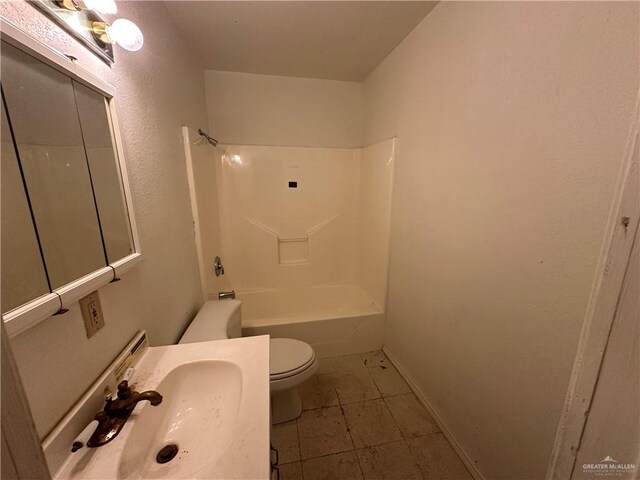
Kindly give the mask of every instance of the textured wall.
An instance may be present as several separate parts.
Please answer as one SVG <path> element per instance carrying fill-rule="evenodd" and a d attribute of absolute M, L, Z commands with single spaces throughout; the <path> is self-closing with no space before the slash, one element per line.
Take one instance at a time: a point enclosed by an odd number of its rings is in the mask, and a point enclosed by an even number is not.
<path fill-rule="evenodd" d="M 543 2 L 441 2 L 375 71 L 365 83 L 365 143 L 398 135 L 400 153 L 395 175 L 386 345 L 395 353 L 486 478 L 544 478 L 568 382 L 606 222 L 622 160 L 638 88 L 639 3 Z"/>
<path fill-rule="evenodd" d="M 39 433 L 45 435 L 125 345 L 137 330 L 146 329 L 153 345 L 175 342 L 202 303 L 180 126 L 184 124 L 205 127 L 207 122 L 202 68 L 183 40 L 160 2 L 118 2 L 119 16 L 131 19 L 139 25 L 145 36 L 145 45 L 140 52 L 128 52 L 116 47 L 116 63 L 111 69 L 44 17 L 33 7 L 23 2 L 1 2 L 3 16 L 54 48 L 77 57 L 81 66 L 113 84 L 117 88 L 116 103 L 127 161 L 142 250 L 145 260 L 118 283 L 108 285 L 100 291 L 107 326 L 87 341 L 77 303 L 66 315 L 49 318 L 13 340 L 14 350 Z"/>
<path fill-rule="evenodd" d="M 363 87 L 361 83 L 216 71 L 206 70 L 205 75 L 208 111 L 210 124 L 210 134 L 226 144 L 249 145 L 294 146 L 340 148 L 354 148 L 362 146 L 362 97 Z"/>

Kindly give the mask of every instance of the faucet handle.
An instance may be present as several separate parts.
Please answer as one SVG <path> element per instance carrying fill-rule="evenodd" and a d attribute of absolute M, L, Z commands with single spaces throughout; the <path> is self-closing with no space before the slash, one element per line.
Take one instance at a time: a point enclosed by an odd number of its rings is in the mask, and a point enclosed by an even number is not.
<path fill-rule="evenodd" d="M 108 414 L 103 411 L 100 411 L 96 413 L 93 419 L 99 422 L 102 422 L 108 420 Z"/>
<path fill-rule="evenodd" d="M 119 383 L 117 389 L 117 393 L 118 399 L 125 400 L 130 399 L 132 396 L 132 390 L 130 386 L 129 388 L 128 382 L 127 380 L 123 380 L 123 381 Z"/>
<path fill-rule="evenodd" d="M 214 262 L 214 272 L 216 276 L 217 277 L 221 275 L 224 275 L 224 268 L 222 264 L 221 258 L 218 256 L 216 256 Z"/>

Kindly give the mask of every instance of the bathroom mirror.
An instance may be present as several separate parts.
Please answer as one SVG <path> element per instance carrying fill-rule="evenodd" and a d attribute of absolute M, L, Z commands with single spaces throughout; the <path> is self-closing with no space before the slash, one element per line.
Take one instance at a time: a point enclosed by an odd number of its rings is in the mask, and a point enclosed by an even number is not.
<path fill-rule="evenodd" d="M 74 89 L 79 118 L 82 129 L 86 156 L 91 174 L 94 196 L 99 214 L 103 240 L 108 262 L 112 263 L 132 253 L 133 245 L 129 220 L 126 214 L 126 205 L 120 177 L 111 127 L 107 113 L 106 100 L 102 95 L 74 81 Z"/>
<path fill-rule="evenodd" d="M 75 97 L 75 86 L 73 80 L 47 65 L 9 45 L 3 44 L 1 69 L 4 98 L 25 186 L 29 196 L 33 215 L 52 288 L 60 287 L 106 264 L 96 204 L 93 199 L 92 182 Z"/>
<path fill-rule="evenodd" d="M 1 177 L 1 213 L 1 248 L 2 276 L 1 303 L 3 312 L 8 311 L 33 299 L 49 293 L 50 291 L 40 252 L 21 177 L 20 171 L 5 112 L 3 99 L 0 136 L 1 150 Z"/>
<path fill-rule="evenodd" d="M 1 48 L 2 114 L 2 279 L 2 310 L 4 321 L 17 320 L 16 311 L 22 314 L 35 299 L 53 297 L 49 303 L 62 312 L 65 305 L 112 279 L 139 255 L 126 184 L 126 172 L 123 168 L 114 116 L 112 88 L 41 45 L 24 45 L 5 32 L 3 27 Z M 51 308 L 40 310 L 39 316 L 50 313 Z M 7 328 L 10 332 L 19 327 Z"/>

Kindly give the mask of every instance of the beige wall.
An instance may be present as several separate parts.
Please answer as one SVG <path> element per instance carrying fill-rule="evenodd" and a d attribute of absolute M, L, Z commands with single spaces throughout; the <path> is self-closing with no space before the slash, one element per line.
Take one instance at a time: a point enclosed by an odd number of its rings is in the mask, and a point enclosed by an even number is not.
<path fill-rule="evenodd" d="M 205 128 L 207 123 L 202 67 L 184 42 L 162 4 L 157 2 L 118 2 L 119 15 L 137 22 L 146 37 L 142 51 L 131 53 L 116 47 L 116 63 L 111 69 L 46 19 L 33 7 L 23 2 L 2 2 L 2 14 L 49 45 L 77 57 L 80 65 L 115 85 L 117 107 L 127 160 L 144 261 L 120 280 L 99 290 L 107 326 L 87 341 L 77 303 L 66 314 L 48 319 L 13 340 L 13 347 L 40 436 L 47 433 L 126 344 L 137 330 L 146 328 L 153 346 L 176 341 L 202 302 L 180 125 L 185 124 Z"/>
<path fill-rule="evenodd" d="M 614 189 L 618 177 L 638 87 L 638 3 L 540 2 L 441 2 L 365 82 L 365 144 L 398 135 L 400 158 L 395 171 L 390 278 L 386 344 L 402 363 L 485 478 L 543 478 L 554 439 Z"/>
<path fill-rule="evenodd" d="M 360 147 L 362 140 L 362 93 L 363 87 L 361 83 L 228 72 L 206 70 L 205 77 L 210 134 L 225 144 L 349 148 Z"/>

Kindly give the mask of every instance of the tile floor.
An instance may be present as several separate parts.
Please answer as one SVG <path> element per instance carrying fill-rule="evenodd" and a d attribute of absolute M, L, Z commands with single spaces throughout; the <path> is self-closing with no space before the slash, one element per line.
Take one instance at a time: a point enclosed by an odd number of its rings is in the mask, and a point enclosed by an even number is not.
<path fill-rule="evenodd" d="M 472 480 L 471 476 L 434 421 L 381 350 L 364 354 L 321 359 L 318 373 L 300 388 L 303 404 L 303 413 L 297 420 L 274 426 L 272 441 L 279 451 L 281 480 L 402 480 L 406 479 L 427 480 Z"/>

